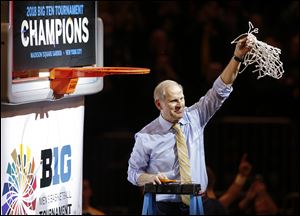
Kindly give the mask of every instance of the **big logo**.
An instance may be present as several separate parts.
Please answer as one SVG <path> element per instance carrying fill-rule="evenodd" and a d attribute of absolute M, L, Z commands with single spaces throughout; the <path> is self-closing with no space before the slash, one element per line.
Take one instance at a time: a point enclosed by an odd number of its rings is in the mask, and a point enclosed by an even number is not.
<path fill-rule="evenodd" d="M 31 214 L 35 214 L 36 202 L 36 198 L 34 193 L 36 189 L 37 185 L 36 186 L 35 162 L 33 157 L 31 157 L 31 149 L 27 146 L 24 152 L 23 144 L 19 144 L 19 152 L 16 148 L 12 151 L 11 155 L 13 162 L 8 163 L 6 173 L 8 176 L 8 180 L 3 184 L 2 195 L 3 202 L 2 209 L 2 214 L 6 215 L 11 214 L 18 215 Z"/>
<path fill-rule="evenodd" d="M 41 158 L 43 166 L 42 173 L 42 177 L 40 180 L 40 186 L 41 188 L 50 186 L 52 181 L 53 186 L 54 185 L 58 184 L 61 182 L 63 183 L 69 181 L 71 174 L 71 149 L 70 145 L 66 145 L 61 148 L 60 154 L 59 156 L 59 151 L 58 147 L 55 147 L 52 152 L 52 149 L 46 149 L 41 151 Z M 69 157 L 67 160 L 67 156 Z"/>
<path fill-rule="evenodd" d="M 2 203 L 2 214 L 7 215 L 11 214 L 16 215 L 35 214 L 37 199 L 35 193 L 37 186 L 37 171 L 35 161 L 31 154 L 31 149 L 27 146 L 25 150 L 23 144 L 19 144 L 19 150 L 15 149 L 11 152 L 12 162 L 8 163 L 6 173 L 9 179 L 3 184 Z M 69 144 L 62 147 L 60 151 L 58 147 L 54 147 L 53 149 L 45 149 L 41 150 L 42 177 L 40 179 L 40 188 L 44 188 L 53 185 L 69 181 L 71 174 L 71 148 Z"/>

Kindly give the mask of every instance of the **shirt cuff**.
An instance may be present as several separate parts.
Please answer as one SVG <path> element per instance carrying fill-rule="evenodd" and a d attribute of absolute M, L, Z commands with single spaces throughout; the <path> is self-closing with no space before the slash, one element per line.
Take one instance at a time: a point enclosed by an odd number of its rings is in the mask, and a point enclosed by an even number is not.
<path fill-rule="evenodd" d="M 230 93 L 231 93 L 233 89 L 231 84 L 225 84 L 221 78 L 220 75 L 215 81 L 213 86 L 214 88 L 220 96 L 224 97 L 228 97 Z"/>

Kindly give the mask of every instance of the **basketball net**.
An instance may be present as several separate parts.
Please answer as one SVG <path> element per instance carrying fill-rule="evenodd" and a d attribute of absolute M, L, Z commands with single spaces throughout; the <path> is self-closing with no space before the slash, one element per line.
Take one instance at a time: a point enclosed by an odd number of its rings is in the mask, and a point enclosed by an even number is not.
<path fill-rule="evenodd" d="M 257 40 L 253 33 L 258 33 L 258 28 L 254 28 L 251 22 L 249 20 L 249 28 L 248 32 L 241 35 L 231 42 L 231 44 L 238 43 L 241 38 L 247 37 L 248 39 L 247 46 L 252 47 L 252 48 L 244 57 L 243 63 L 242 64 L 246 66 L 238 73 L 242 73 L 249 65 L 256 63 L 255 64 L 256 69 L 252 71 L 253 73 L 258 72 L 259 74 L 257 78 L 258 79 L 267 75 L 277 79 L 281 78 L 284 72 L 283 64 L 280 60 L 281 49 L 272 46 L 265 43 L 261 41 Z"/>

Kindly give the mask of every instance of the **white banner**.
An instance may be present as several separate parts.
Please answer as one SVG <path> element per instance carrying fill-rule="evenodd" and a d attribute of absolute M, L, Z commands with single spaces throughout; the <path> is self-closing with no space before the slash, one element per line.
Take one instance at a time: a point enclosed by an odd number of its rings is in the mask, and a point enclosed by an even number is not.
<path fill-rule="evenodd" d="M 50 111 L 41 116 L 37 113 L 21 115 L 5 118 L 1 118 L 1 215 L 12 214 L 38 214 L 46 215 L 56 214 L 60 215 L 69 214 L 82 214 L 82 169 L 83 139 L 84 105 L 79 107 Z"/>

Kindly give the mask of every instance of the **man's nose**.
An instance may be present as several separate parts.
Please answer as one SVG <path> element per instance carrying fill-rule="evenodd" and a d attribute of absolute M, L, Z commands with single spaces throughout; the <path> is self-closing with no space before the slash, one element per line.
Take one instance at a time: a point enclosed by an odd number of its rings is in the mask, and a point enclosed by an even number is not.
<path fill-rule="evenodd" d="M 183 102 L 178 102 L 176 105 L 177 108 L 181 108 L 183 106 Z"/>

